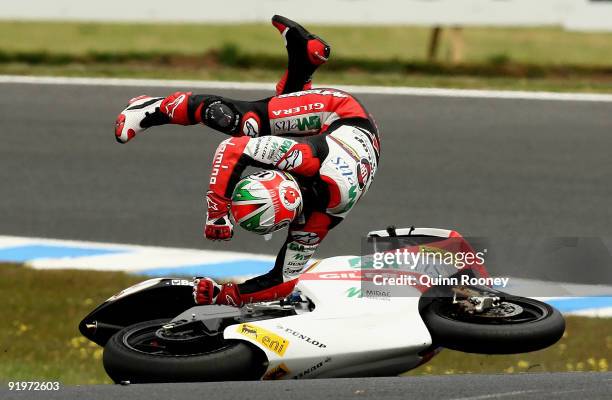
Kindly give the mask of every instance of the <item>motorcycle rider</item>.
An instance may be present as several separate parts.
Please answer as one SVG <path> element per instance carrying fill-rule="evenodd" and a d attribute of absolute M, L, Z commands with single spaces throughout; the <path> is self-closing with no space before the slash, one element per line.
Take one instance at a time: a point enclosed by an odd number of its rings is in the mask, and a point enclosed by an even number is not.
<path fill-rule="evenodd" d="M 329 231 L 341 222 L 370 186 L 378 165 L 380 147 L 378 131 L 372 117 L 356 99 L 347 93 L 336 89 L 311 89 L 311 78 L 316 69 L 328 60 L 330 48 L 324 41 L 289 19 L 275 15 L 271 21 L 285 39 L 288 56 L 288 68 L 276 87 L 276 96 L 256 101 L 236 100 L 214 95 L 195 95 L 190 92 L 177 92 L 165 98 L 142 96 L 133 99 L 117 119 L 115 133 L 117 141 L 124 143 L 151 126 L 166 124 L 192 125 L 200 123 L 232 136 L 221 143 L 215 152 L 207 196 L 207 216 L 204 233 L 209 240 L 230 240 L 233 235 L 233 225 L 230 214 L 237 218 L 238 203 L 246 196 L 259 202 L 263 209 L 274 210 L 275 215 L 265 221 L 248 217 L 248 222 L 239 221 L 242 227 L 257 233 L 269 233 L 289 224 L 289 233 L 270 272 L 237 285 L 230 283 L 220 285 L 209 278 L 196 279 L 194 287 L 194 298 L 198 304 L 227 304 L 239 306 L 247 302 L 269 301 L 285 297 L 290 294 L 306 264 Z M 240 176 L 248 165 L 274 170 L 272 174 L 255 174 L 241 180 Z M 279 219 L 279 212 L 296 210 L 289 218 Z M 255 197 L 249 190 L 258 192 Z"/>

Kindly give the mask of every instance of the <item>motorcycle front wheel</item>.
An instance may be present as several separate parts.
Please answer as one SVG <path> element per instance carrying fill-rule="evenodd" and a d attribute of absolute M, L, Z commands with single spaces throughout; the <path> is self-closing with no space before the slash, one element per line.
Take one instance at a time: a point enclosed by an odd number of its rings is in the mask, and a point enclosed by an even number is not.
<path fill-rule="evenodd" d="M 489 354 L 508 354 L 521 353 L 539 350 L 547 347 L 557 342 L 563 334 L 565 329 L 565 322 L 561 314 L 548 304 L 532 299 L 520 297 L 511 296 L 504 298 L 499 306 L 481 313 L 467 313 L 447 298 L 435 300 L 423 310 L 422 317 L 430 331 L 434 344 L 463 352 Z"/>
<path fill-rule="evenodd" d="M 168 320 L 164 319 L 144 322 L 127 327 L 113 335 L 104 347 L 103 360 L 104 368 L 111 379 L 116 383 L 128 381 L 132 383 L 189 382 L 241 380 L 258 380 L 266 370 L 266 358 L 261 351 L 244 342 L 225 340 L 221 337 L 213 337 L 204 344 L 198 342 L 200 338 L 183 337 L 185 343 L 179 347 L 168 346 L 155 334 Z"/>

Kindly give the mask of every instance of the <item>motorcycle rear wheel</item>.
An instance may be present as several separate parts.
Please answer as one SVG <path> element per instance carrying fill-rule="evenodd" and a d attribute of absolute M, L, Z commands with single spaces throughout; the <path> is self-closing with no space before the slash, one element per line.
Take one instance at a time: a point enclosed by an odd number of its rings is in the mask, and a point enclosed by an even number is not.
<path fill-rule="evenodd" d="M 528 352 L 543 349 L 557 342 L 563 334 L 565 329 L 565 322 L 561 314 L 555 309 L 549 305 L 533 299 L 511 296 L 504 299 L 498 316 L 493 313 L 487 314 L 469 314 L 462 311 L 448 299 L 436 299 L 422 311 L 422 316 L 432 335 L 433 343 L 448 348 L 464 352 L 487 354 L 511 354 Z"/>
<path fill-rule="evenodd" d="M 258 380 L 266 370 L 266 357 L 260 350 L 240 341 L 218 340 L 218 343 L 203 349 L 196 350 L 192 353 L 173 354 L 171 350 L 156 341 L 155 332 L 169 320 L 162 319 L 144 322 L 127 327 L 113 335 L 104 347 L 103 360 L 104 368 L 111 379 L 116 383 L 127 381 L 131 383 L 192 382 L 239 380 Z"/>

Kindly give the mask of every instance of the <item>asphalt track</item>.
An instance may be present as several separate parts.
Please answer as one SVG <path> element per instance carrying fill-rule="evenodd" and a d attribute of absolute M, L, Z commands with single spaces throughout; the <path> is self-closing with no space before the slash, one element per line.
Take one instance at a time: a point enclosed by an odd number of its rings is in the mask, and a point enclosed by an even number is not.
<path fill-rule="evenodd" d="M 360 239 L 365 232 L 391 224 L 454 228 L 469 236 L 514 235 L 524 237 L 570 236 L 612 236 L 612 156 L 612 133 L 611 103 L 514 99 L 492 99 L 364 94 L 359 96 L 378 120 L 383 139 L 382 162 L 373 187 L 344 223 L 331 234 L 318 252 L 319 257 L 359 252 Z M 202 201 L 213 152 L 222 136 L 204 127 L 159 127 L 126 145 L 118 145 L 113 138 L 113 120 L 128 98 L 143 93 L 164 95 L 172 89 L 8 84 L 0 84 L 0 234 L 274 253 L 283 239 L 279 234 L 269 244 L 240 230 L 232 243 L 210 243 L 201 239 Z M 248 397 L 252 399 L 294 398 L 310 400 L 331 397 L 336 399 L 427 398 L 472 400 L 506 398 L 560 399 L 589 398 L 610 398 L 612 374 L 577 374 L 479 375 L 320 380 L 308 381 L 64 387 L 60 392 L 8 392 L 5 385 L 0 390 L 0 398 L 93 399 L 119 398 L 148 399 L 153 393 L 166 399 L 186 399 L 213 396 L 218 400 Z M 216 90 L 220 95 L 253 100 L 270 94 L 260 91 Z M 601 271 L 585 270 L 581 280 L 601 282 Z M 524 276 L 540 278 L 540 271 L 527 271 Z"/>
<path fill-rule="evenodd" d="M 376 117 L 382 133 L 382 161 L 373 186 L 344 223 L 332 231 L 317 253 L 318 257 L 360 253 L 360 238 L 369 230 L 383 228 L 389 224 L 452 228 L 470 236 L 512 235 L 531 238 L 554 236 L 612 236 L 612 156 L 612 102 L 594 102 L 363 94 L 358 96 Z M 129 98 L 142 93 L 162 96 L 174 90 L 170 88 L 75 86 L 0 83 L 0 234 L 230 250 L 274 254 L 284 238 L 279 233 L 268 244 L 261 238 L 238 230 L 234 241 L 220 244 L 203 240 L 201 234 L 204 210 L 203 199 L 213 151 L 224 136 L 207 128 L 170 126 L 154 128 L 124 146 L 115 142 L 113 132 L 114 119 Z M 242 99 L 257 99 L 271 94 L 261 90 L 219 90 L 215 93 Z M 602 283 L 602 274 L 610 276 L 612 269 L 597 271 L 588 268 L 576 279 L 586 283 Z M 554 279 L 537 271 L 525 271 L 517 276 Z"/>
<path fill-rule="evenodd" d="M 466 375 L 388 378 L 335 379 L 293 381 L 200 383 L 115 386 L 67 386 L 56 392 L 9 392 L 4 388 L 0 389 L 0 397 L 6 400 L 39 399 L 54 400 L 81 399 L 96 400 L 115 399 L 146 400 L 152 398 L 162 398 L 166 400 L 181 400 L 200 399 L 231 400 L 245 398 L 253 400 L 293 399 L 306 400 L 317 400 L 331 398 L 335 400 L 418 399 L 467 400 L 508 399 L 549 399 L 559 400 L 590 399 L 609 399 L 612 391 L 612 373 L 557 373 L 553 374 L 481 375 Z"/>

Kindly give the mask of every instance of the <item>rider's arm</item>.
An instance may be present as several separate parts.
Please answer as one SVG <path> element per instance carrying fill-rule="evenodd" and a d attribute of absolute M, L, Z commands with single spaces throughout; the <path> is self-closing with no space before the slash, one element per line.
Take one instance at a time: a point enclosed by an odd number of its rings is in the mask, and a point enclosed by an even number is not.
<path fill-rule="evenodd" d="M 311 137 L 300 140 L 285 137 L 269 136 L 258 138 L 251 138 L 243 136 L 224 140 L 218 147 L 214 156 L 210 178 L 209 189 L 219 196 L 229 199 L 245 168 L 249 166 L 286 171 L 298 176 L 313 177 L 318 171 L 320 166 L 319 151 L 319 143 L 324 141 L 324 136 Z"/>
<path fill-rule="evenodd" d="M 231 237 L 232 228 L 228 218 L 231 195 L 242 174 L 246 167 L 250 166 L 287 171 L 295 175 L 311 177 L 318 173 L 320 162 L 318 154 L 319 142 L 325 141 L 323 136 L 312 137 L 300 141 L 288 138 L 273 136 L 268 136 L 257 138 L 242 136 L 224 140 L 218 147 L 213 158 L 207 201 L 208 211 L 205 232 L 207 239 L 227 239 Z"/>

